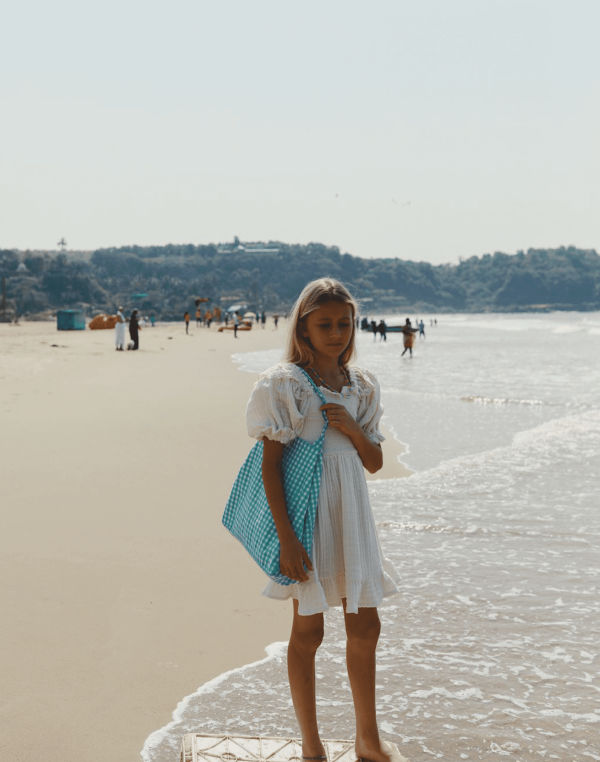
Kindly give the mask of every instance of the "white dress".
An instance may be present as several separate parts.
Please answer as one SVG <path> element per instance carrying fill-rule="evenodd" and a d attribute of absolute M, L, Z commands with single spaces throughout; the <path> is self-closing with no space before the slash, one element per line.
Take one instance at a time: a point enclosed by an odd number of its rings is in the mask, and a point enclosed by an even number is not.
<path fill-rule="evenodd" d="M 310 615 L 327 611 L 330 606 L 341 606 L 345 597 L 348 613 L 357 613 L 359 607 L 378 607 L 384 598 L 398 592 L 395 582 L 400 578 L 391 562 L 383 557 L 370 504 L 363 464 L 349 437 L 334 428 L 327 428 L 323 449 L 324 461 L 311 557 L 315 572 L 309 572 L 309 581 L 284 586 L 270 580 L 262 594 L 267 597 L 282 600 L 291 597 L 299 599 L 299 615 Z M 323 403 L 302 371 L 292 363 L 281 363 L 260 375 L 247 406 L 247 427 L 249 435 L 258 439 L 266 438 L 287 444 L 298 436 L 308 441 L 317 441 L 325 422 L 319 408 Z M 342 404 L 362 427 L 367 436 L 377 444 L 385 439 L 378 429 L 382 411 L 378 382 L 372 374 L 357 367 L 349 367 L 349 374 L 352 384 L 343 388 L 341 394 L 320 387 L 326 401 Z"/>
<path fill-rule="evenodd" d="M 123 314 L 119 311 L 117 314 L 118 319 L 115 325 L 115 340 L 117 348 L 124 348 L 126 340 L 126 323 Z"/>

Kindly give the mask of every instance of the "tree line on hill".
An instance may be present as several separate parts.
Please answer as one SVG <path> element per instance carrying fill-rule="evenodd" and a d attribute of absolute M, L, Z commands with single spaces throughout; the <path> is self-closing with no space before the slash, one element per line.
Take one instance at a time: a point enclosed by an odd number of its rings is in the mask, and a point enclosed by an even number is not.
<path fill-rule="evenodd" d="M 203 297 L 224 308 L 237 301 L 246 303 L 251 310 L 286 311 L 309 279 L 328 275 L 351 285 L 357 297 L 365 300 L 364 312 L 515 311 L 547 309 L 600 310 L 600 256 L 596 251 L 575 248 L 533 249 L 513 255 L 498 252 L 461 260 L 459 264 L 436 265 L 399 259 L 365 259 L 341 253 L 338 248 L 320 244 L 292 245 L 272 242 L 258 249 L 235 245 L 224 250 L 214 245 L 133 246 L 99 249 L 77 260 L 64 253 L 0 250 L 0 276 L 5 276 L 7 309 L 19 315 L 40 316 L 60 308 L 82 308 L 89 314 L 114 312 L 119 303 L 164 320 L 180 319 L 184 311 L 194 309 L 194 298 Z"/>

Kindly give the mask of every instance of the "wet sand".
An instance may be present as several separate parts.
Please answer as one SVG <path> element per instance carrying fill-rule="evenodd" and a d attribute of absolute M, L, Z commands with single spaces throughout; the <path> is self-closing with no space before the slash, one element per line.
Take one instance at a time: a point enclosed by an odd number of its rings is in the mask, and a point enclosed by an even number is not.
<path fill-rule="evenodd" d="M 263 576 L 219 522 L 234 476 L 252 444 L 244 428 L 244 410 L 255 379 L 232 362 L 231 353 L 280 347 L 285 331 L 254 330 L 235 337 L 212 330 L 168 324 L 142 330 L 139 352 L 115 352 L 112 331 L 57 332 L 53 323 L 25 323 L 19 326 L 0 324 L 0 448 L 3 455 L 0 487 L 3 527 L 0 537 L 2 641 L 0 656 L 1 709 L 0 758 L 13 760 L 36 759 L 42 754 L 47 762 L 135 761 L 147 735 L 168 722 L 178 701 L 217 674 L 263 657 L 265 644 L 289 638 L 289 605 L 262 599 Z M 379 478 L 405 474 L 397 459 L 402 447 L 390 437 L 383 446 L 387 463 Z"/>

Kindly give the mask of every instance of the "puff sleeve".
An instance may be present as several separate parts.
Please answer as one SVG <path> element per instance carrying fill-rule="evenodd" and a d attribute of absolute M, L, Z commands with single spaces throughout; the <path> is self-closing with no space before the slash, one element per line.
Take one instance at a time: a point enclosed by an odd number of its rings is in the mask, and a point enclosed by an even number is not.
<path fill-rule="evenodd" d="M 383 408 L 380 398 L 381 394 L 379 384 L 375 376 L 366 370 L 360 370 L 359 386 L 361 387 L 361 398 L 357 417 L 357 421 L 367 436 L 376 444 L 380 443 L 386 439 L 379 429 L 379 425 L 383 412 Z"/>
<path fill-rule="evenodd" d="M 249 436 L 260 440 L 265 438 L 287 444 L 296 438 L 298 429 L 303 421 L 303 416 L 298 407 L 298 402 L 294 396 L 292 378 L 283 376 L 275 376 L 266 374 L 261 376 L 255 385 L 246 409 L 246 423 Z"/>

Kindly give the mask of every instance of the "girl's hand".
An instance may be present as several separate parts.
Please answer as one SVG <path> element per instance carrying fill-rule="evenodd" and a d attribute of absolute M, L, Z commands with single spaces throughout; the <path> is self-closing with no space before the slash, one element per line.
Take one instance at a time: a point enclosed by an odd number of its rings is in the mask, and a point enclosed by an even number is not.
<path fill-rule="evenodd" d="M 380 445 L 375 443 L 369 439 L 361 427 L 343 405 L 332 403 L 328 403 L 321 406 L 320 410 L 325 410 L 329 421 L 329 426 L 339 430 L 350 438 L 356 449 L 364 467 L 371 473 L 375 473 L 383 466 L 383 458 Z"/>
<path fill-rule="evenodd" d="M 304 565 L 311 571 L 313 571 L 313 567 L 307 552 L 301 543 L 292 531 L 289 537 L 281 541 L 280 560 L 280 569 L 283 574 L 291 579 L 301 582 L 307 581 L 309 578 Z"/>
<path fill-rule="evenodd" d="M 321 406 L 319 409 L 326 412 L 330 427 L 335 428 L 350 437 L 358 432 L 360 428 L 356 421 L 343 405 L 335 403 L 328 403 Z"/>

